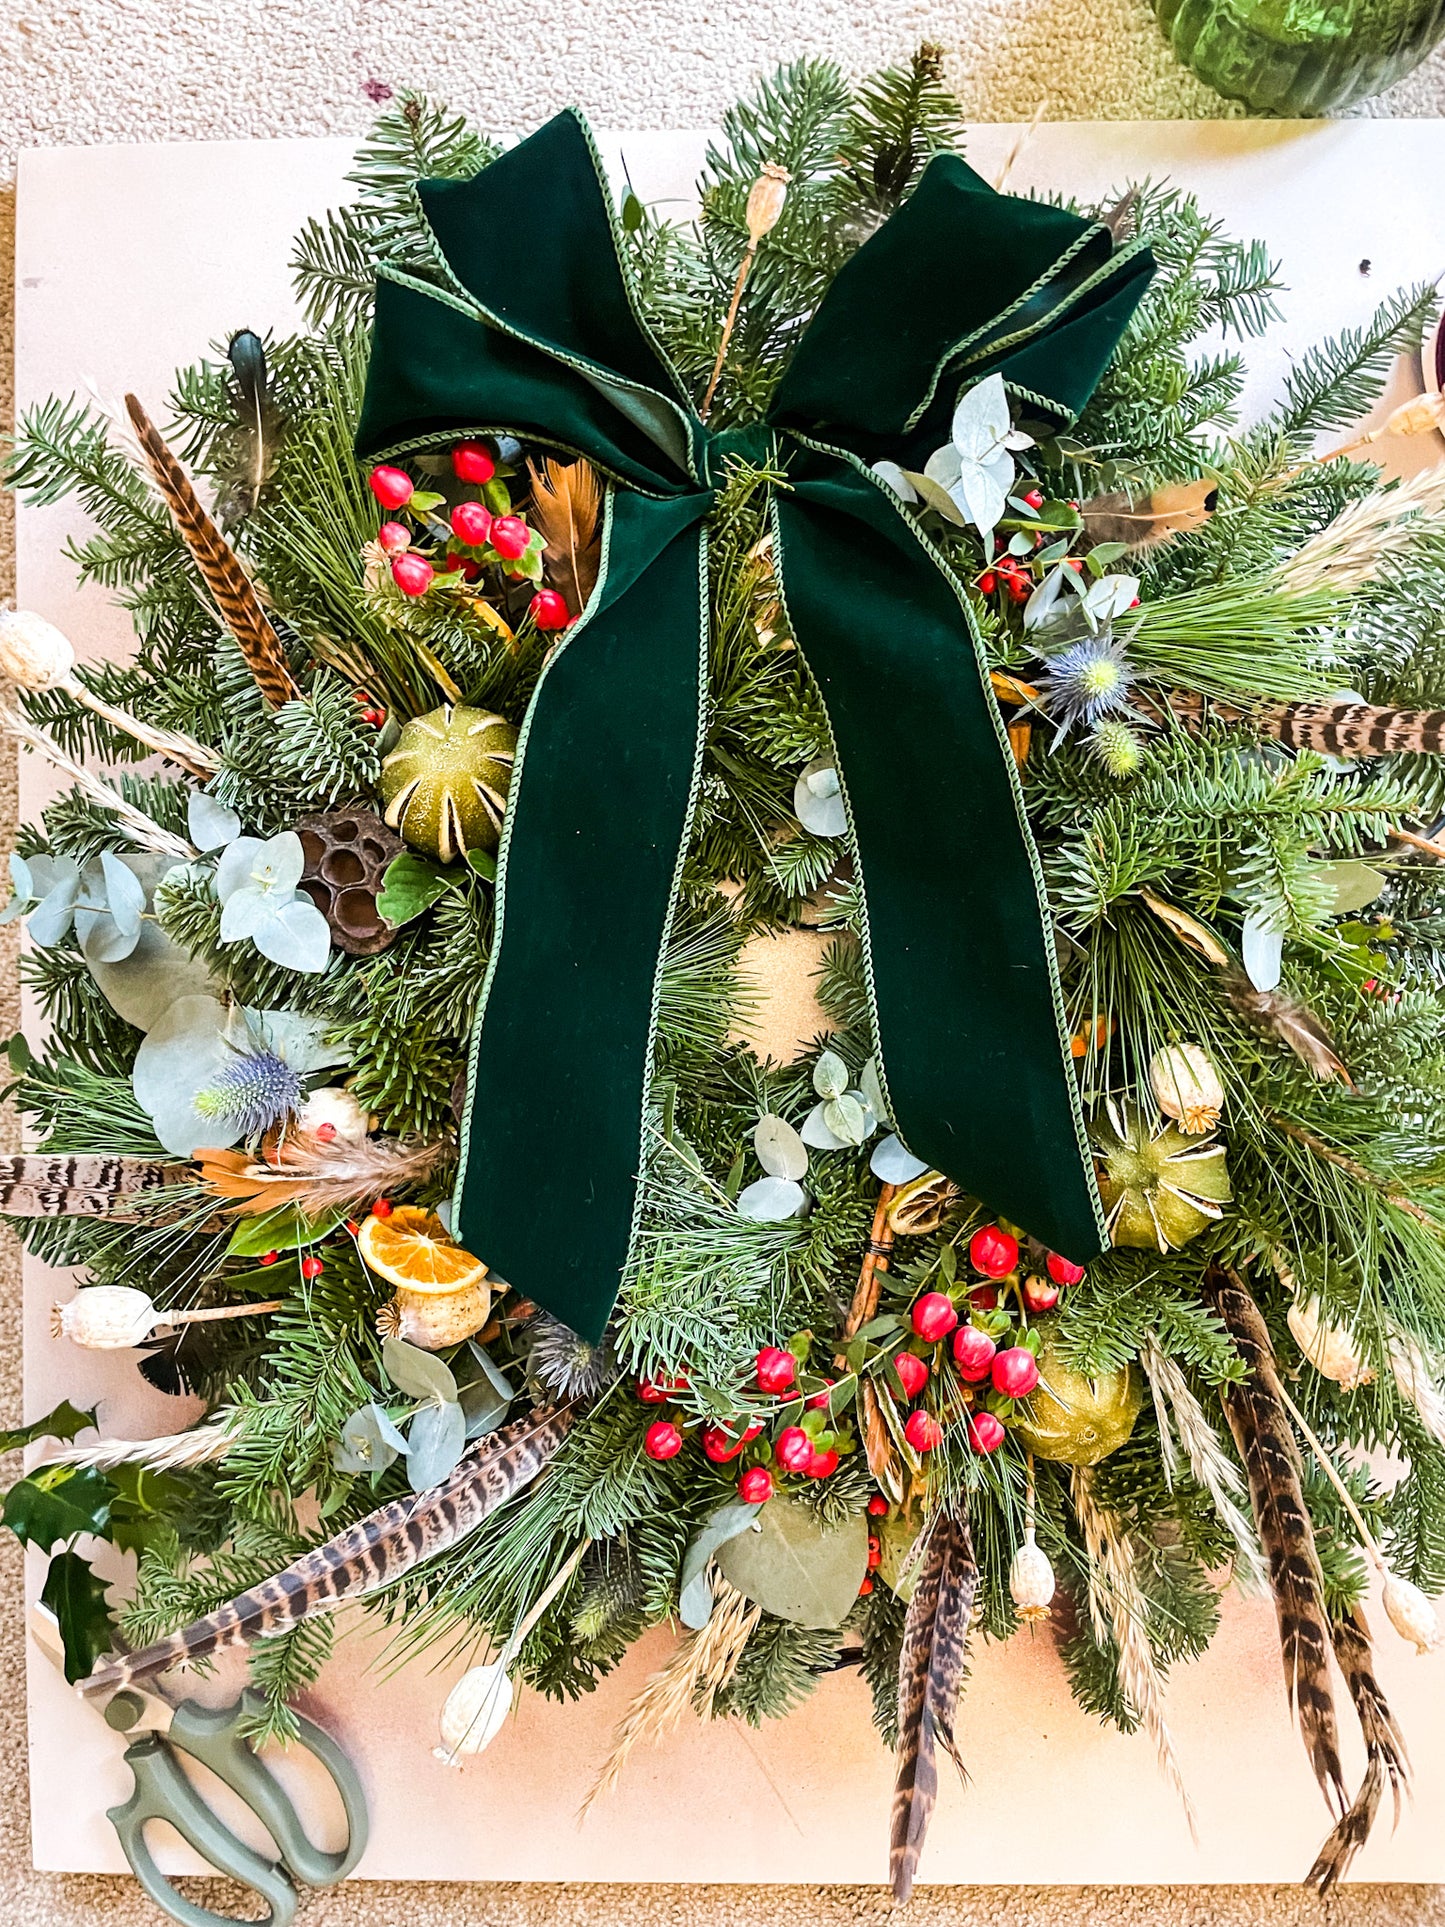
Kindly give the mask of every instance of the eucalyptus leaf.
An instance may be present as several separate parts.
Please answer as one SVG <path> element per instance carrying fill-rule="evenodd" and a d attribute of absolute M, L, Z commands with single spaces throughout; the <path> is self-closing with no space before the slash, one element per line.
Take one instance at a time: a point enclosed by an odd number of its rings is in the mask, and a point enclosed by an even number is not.
<path fill-rule="evenodd" d="M 233 843 L 240 835 L 241 819 L 235 811 L 204 791 L 192 791 L 188 799 L 187 812 L 188 836 L 196 848 L 204 852 Z"/>
<path fill-rule="evenodd" d="M 516 1397 L 516 1389 L 510 1378 L 495 1362 L 485 1348 L 474 1337 L 468 1340 L 469 1349 L 480 1366 L 485 1377 L 500 1398 L 509 1401 Z M 501 1280 L 492 1275 L 488 1281 L 499 1294 L 507 1288 Z"/>
<path fill-rule="evenodd" d="M 414 1398 L 455 1403 L 458 1396 L 457 1384 L 452 1372 L 440 1358 L 393 1336 L 383 1340 L 382 1365 L 393 1385 L 400 1391 Z"/>
<path fill-rule="evenodd" d="M 331 955 L 331 931 L 325 916 L 306 896 L 299 894 L 278 907 L 254 932 L 253 941 L 258 951 L 270 961 L 303 974 L 319 974 L 325 971 Z"/>
<path fill-rule="evenodd" d="M 138 919 L 130 930 L 121 929 L 109 912 L 78 906 L 73 914 L 75 935 L 88 965 L 124 962 L 137 947 L 142 927 Z"/>
<path fill-rule="evenodd" d="M 247 884 L 233 890 L 224 900 L 219 929 L 220 942 L 227 945 L 251 939 L 274 914 L 275 903 L 270 893 L 258 886 Z"/>
<path fill-rule="evenodd" d="M 848 1148 L 847 1141 L 837 1136 L 829 1127 L 826 1121 L 826 1114 L 830 1100 L 819 1100 L 802 1123 L 800 1134 L 805 1145 L 821 1150 L 839 1150 Z"/>
<path fill-rule="evenodd" d="M 80 879 L 78 873 L 73 877 L 63 877 L 46 893 L 29 918 L 28 929 L 32 941 L 42 947 L 49 947 L 61 942 L 71 927 L 74 911 L 80 891 Z"/>
<path fill-rule="evenodd" d="M 850 1514 L 839 1526 L 825 1527 L 814 1510 L 783 1494 L 777 1494 L 761 1508 L 757 1531 L 744 1531 L 721 1546 L 715 1557 L 729 1582 L 765 1611 L 789 1622 L 817 1630 L 839 1626 L 855 1604 L 867 1567 L 868 1521 L 863 1513 Z"/>
<path fill-rule="evenodd" d="M 1282 965 L 1283 933 L 1265 928 L 1251 913 L 1244 921 L 1242 932 L 1242 955 L 1245 971 L 1252 985 L 1259 991 L 1266 992 L 1275 989 L 1280 981 Z"/>
<path fill-rule="evenodd" d="M 146 902 L 146 892 L 141 882 L 129 868 L 110 852 L 103 852 L 100 860 L 108 909 L 118 931 L 133 937 L 138 935 Z"/>
<path fill-rule="evenodd" d="M 706 1569 L 720 1547 L 742 1532 L 750 1530 L 762 1508 L 758 1505 L 730 1501 L 711 1515 L 688 1544 L 682 1561 L 679 1578 L 679 1614 L 685 1626 L 698 1631 L 707 1624 L 713 1609 L 713 1593 Z"/>
<path fill-rule="evenodd" d="M 213 995 L 192 995 L 179 998 L 156 1019 L 137 1051 L 132 1068 L 132 1085 L 138 1102 L 151 1118 L 158 1138 L 166 1149 L 187 1158 L 200 1146 L 223 1148 L 235 1142 L 240 1131 L 215 1119 L 203 1118 L 194 1106 L 194 1098 L 234 1057 L 231 1016 Z"/>
<path fill-rule="evenodd" d="M 754 1149 L 765 1172 L 772 1177 L 798 1181 L 806 1175 L 809 1162 L 807 1149 L 794 1126 L 776 1114 L 769 1114 L 760 1119 L 753 1132 Z"/>
<path fill-rule="evenodd" d="M 246 1009 L 245 1016 L 247 1027 L 257 1045 L 274 1051 L 302 1075 L 350 1062 L 350 1052 L 332 1038 L 321 1020 L 292 1011 Z"/>
<path fill-rule="evenodd" d="M 264 845 L 263 839 L 243 835 L 235 839 L 223 852 L 217 864 L 214 879 L 215 895 L 224 905 L 237 890 L 251 885 L 253 864 Z"/>
<path fill-rule="evenodd" d="M 845 1144 L 855 1146 L 862 1144 L 869 1134 L 868 1113 L 853 1093 L 846 1093 L 825 1101 L 823 1117 L 828 1129 Z"/>
<path fill-rule="evenodd" d="M 905 472 L 896 462 L 884 459 L 872 464 L 871 472 L 882 481 L 905 502 L 916 503 L 919 499 L 918 493 Z"/>
<path fill-rule="evenodd" d="M 333 1463 L 337 1470 L 346 1473 L 375 1473 L 385 1470 L 407 1449 L 407 1441 L 387 1415 L 375 1402 L 363 1406 L 346 1421 L 339 1441 L 333 1449 Z"/>
<path fill-rule="evenodd" d="M 847 833 L 847 817 L 836 767 L 830 755 L 808 763 L 796 781 L 794 793 L 794 811 L 803 827 L 815 835 L 827 838 L 839 838 Z"/>
<path fill-rule="evenodd" d="M 799 1215 L 807 1203 L 807 1194 L 797 1182 L 775 1177 L 765 1177 L 745 1187 L 737 1199 L 737 1210 L 739 1215 L 754 1222 L 765 1223 L 781 1222 Z"/>
<path fill-rule="evenodd" d="M 892 1121 L 875 1057 L 870 1057 L 863 1066 L 859 1079 L 859 1089 L 864 1100 L 880 1125 L 889 1125 Z"/>
<path fill-rule="evenodd" d="M 870 1160 L 870 1170 L 881 1182 L 896 1185 L 906 1184 L 923 1175 L 928 1168 L 927 1164 L 908 1151 L 896 1135 L 889 1135 L 881 1140 L 873 1151 Z"/>
<path fill-rule="evenodd" d="M 825 1100 L 839 1098 L 847 1091 L 851 1080 L 847 1065 L 839 1055 L 831 1050 L 825 1049 L 819 1056 L 815 1064 L 812 1075 L 813 1086 L 818 1095 Z"/>
<path fill-rule="evenodd" d="M 508 1410 L 511 1402 L 510 1395 L 500 1393 L 488 1379 L 484 1377 L 471 1381 L 460 1389 L 458 1401 L 465 1417 L 465 1436 L 469 1441 L 489 1434 L 500 1425 Z"/>
<path fill-rule="evenodd" d="M 1363 910 L 1381 894 L 1388 881 L 1386 875 L 1363 860 L 1355 859 L 1313 865 L 1314 875 L 1329 888 L 1332 897 L 1330 914 L 1345 915 Z"/>
<path fill-rule="evenodd" d="M 453 1401 L 424 1405 L 412 1418 L 408 1432 L 407 1473 L 413 1492 L 424 1492 L 441 1483 L 455 1469 L 466 1447 L 466 1420 L 460 1403 Z"/>
<path fill-rule="evenodd" d="M 934 510 L 955 526 L 961 527 L 965 525 L 965 516 L 946 488 L 925 472 L 903 471 L 905 478 L 925 506 Z"/>

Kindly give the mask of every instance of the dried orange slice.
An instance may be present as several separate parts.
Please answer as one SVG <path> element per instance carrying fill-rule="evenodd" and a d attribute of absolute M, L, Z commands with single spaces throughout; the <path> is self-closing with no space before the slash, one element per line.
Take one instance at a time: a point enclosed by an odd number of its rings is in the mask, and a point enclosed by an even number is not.
<path fill-rule="evenodd" d="M 438 1217 L 420 1207 L 399 1205 L 385 1218 L 370 1214 L 363 1223 L 357 1240 L 361 1256 L 372 1272 L 398 1286 L 423 1294 L 454 1293 L 477 1284 L 486 1277 L 487 1266 L 452 1241 Z"/>

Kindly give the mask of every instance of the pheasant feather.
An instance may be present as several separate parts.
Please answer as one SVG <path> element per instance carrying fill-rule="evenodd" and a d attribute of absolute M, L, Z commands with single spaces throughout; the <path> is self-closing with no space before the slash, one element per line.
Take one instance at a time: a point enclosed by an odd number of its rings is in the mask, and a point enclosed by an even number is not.
<path fill-rule="evenodd" d="M 289 1630 L 305 1620 L 393 1584 L 418 1565 L 451 1548 L 478 1527 L 485 1518 L 534 1481 L 558 1450 L 573 1422 L 574 1406 L 539 1409 L 481 1441 L 440 1485 L 389 1503 L 297 1559 L 288 1567 L 181 1630 L 106 1666 L 81 1684 L 85 1695 L 106 1694 L 180 1663 Z"/>
<path fill-rule="evenodd" d="M 1333 1624 L 1334 1651 L 1361 1725 L 1366 1749 L 1366 1769 L 1354 1801 L 1335 1826 L 1305 1879 L 1324 1894 L 1345 1874 L 1372 1829 L 1387 1780 L 1393 1793 L 1396 1823 L 1400 1814 L 1403 1792 L 1409 1781 L 1409 1764 L 1401 1734 L 1373 1672 L 1373 1654 L 1367 1623 L 1360 1611 Z"/>
<path fill-rule="evenodd" d="M 33 1154 L 0 1157 L 0 1215 L 16 1217 L 104 1217 L 120 1223 L 138 1217 L 127 1205 L 138 1193 L 156 1190 L 181 1182 L 190 1175 L 186 1166 L 149 1160 L 101 1155 L 52 1156 Z"/>
<path fill-rule="evenodd" d="M 1266 1326 L 1252 1295 L 1237 1274 L 1213 1271 L 1205 1286 L 1251 1376 L 1221 1389 L 1225 1413 L 1245 1470 L 1259 1538 L 1265 1553 L 1276 1612 L 1286 1686 L 1314 1772 L 1328 1802 L 1343 1813 L 1347 1805 L 1328 1662 L 1332 1639 L 1311 1520 L 1304 1500 L 1299 1451 L 1280 1392 L 1276 1362 Z"/>
<path fill-rule="evenodd" d="M 545 572 L 551 585 L 562 594 L 573 616 L 581 614 L 597 581 L 600 557 L 601 489 L 596 471 L 585 460 L 564 464 L 546 457 L 539 465 L 528 463 L 532 484 L 532 521 L 545 540 Z"/>
<path fill-rule="evenodd" d="M 237 556 L 203 506 L 191 482 L 134 394 L 125 396 L 126 407 L 151 474 L 215 604 L 219 617 L 236 641 L 265 700 L 274 708 L 302 694 L 291 672 L 279 636 L 261 604 L 256 589 Z"/>
<path fill-rule="evenodd" d="M 966 1518 L 941 1512 L 934 1518 L 905 1623 L 899 1665 L 897 1759 L 890 1846 L 890 1877 L 896 1901 L 909 1899 L 938 1790 L 937 1746 L 940 1742 L 962 1772 L 953 1725 L 959 1691 L 966 1675 L 968 1634 L 980 1577 Z"/>
<path fill-rule="evenodd" d="M 1300 702 L 1268 707 L 1256 716 L 1257 727 L 1289 748 L 1309 750 L 1340 758 L 1359 758 L 1411 752 L 1433 754 L 1445 753 L 1445 710 L 1397 709 L 1350 701 Z"/>

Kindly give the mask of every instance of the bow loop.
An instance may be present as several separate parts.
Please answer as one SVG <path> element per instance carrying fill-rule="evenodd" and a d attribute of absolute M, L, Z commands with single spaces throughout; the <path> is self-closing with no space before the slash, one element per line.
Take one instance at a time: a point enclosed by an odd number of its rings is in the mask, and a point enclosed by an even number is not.
<path fill-rule="evenodd" d="M 649 1097 L 663 973 L 702 778 L 709 717 L 708 518 L 732 462 L 788 473 L 771 497 L 777 586 L 794 642 L 823 699 L 851 820 L 879 1076 L 900 1136 L 918 1156 L 1067 1256 L 1084 1260 L 1100 1248 L 1102 1219 L 1066 1042 L 1048 912 L 1022 799 L 965 592 L 896 496 L 867 471 L 879 455 L 917 466 L 945 439 L 958 387 L 996 369 L 1042 410 L 1067 419 L 1086 401 L 1149 276 L 1147 252 L 1114 251 L 1107 231 L 1061 209 L 999 196 L 953 155 L 933 160 L 912 196 L 843 267 L 799 343 L 765 422 L 710 431 L 638 310 L 601 165 L 581 117 L 564 113 L 467 183 L 424 183 L 419 192 L 437 247 L 433 282 L 394 272 L 381 281 L 358 449 L 369 457 L 475 432 L 507 432 L 583 455 L 609 478 L 598 586 L 543 668 L 522 726 L 499 854 L 494 938 L 473 1044 L 453 1225 L 493 1268 L 589 1338 L 601 1337 L 633 1246 L 652 1139 Z"/>

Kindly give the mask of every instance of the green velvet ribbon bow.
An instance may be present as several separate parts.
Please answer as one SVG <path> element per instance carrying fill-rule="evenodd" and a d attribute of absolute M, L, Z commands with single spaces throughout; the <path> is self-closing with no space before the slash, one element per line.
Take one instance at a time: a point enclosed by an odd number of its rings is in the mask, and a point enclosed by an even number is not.
<path fill-rule="evenodd" d="M 638 309 L 603 169 L 584 121 L 566 111 L 468 181 L 421 184 L 441 286 L 388 269 L 378 284 L 375 335 L 356 447 L 368 459 L 500 431 L 587 458 L 607 481 L 600 578 L 588 607 L 547 662 L 523 722 L 498 865 L 494 942 L 471 1059 L 453 1230 L 500 1274 L 590 1340 L 602 1335 L 636 1232 L 640 1171 L 656 1149 L 648 1102 L 660 978 L 703 762 L 708 716 L 707 520 L 731 457 L 763 462 L 786 473 L 771 498 L 777 572 L 790 630 L 825 700 L 855 841 L 880 1080 L 898 1132 L 912 1153 L 1056 1250 L 1082 1261 L 1101 1249 L 1103 1224 L 1063 1021 L 1050 922 L 1019 783 L 963 588 L 897 495 L 869 469 L 882 457 L 916 470 L 946 441 L 958 393 L 995 369 L 1040 414 L 1069 421 L 1090 396 L 1153 271 L 1145 248 L 1116 248 L 1108 230 L 1056 207 L 997 194 L 953 154 L 932 159 L 912 196 L 845 263 L 799 341 L 762 424 L 716 432 L 708 428 Z"/>

